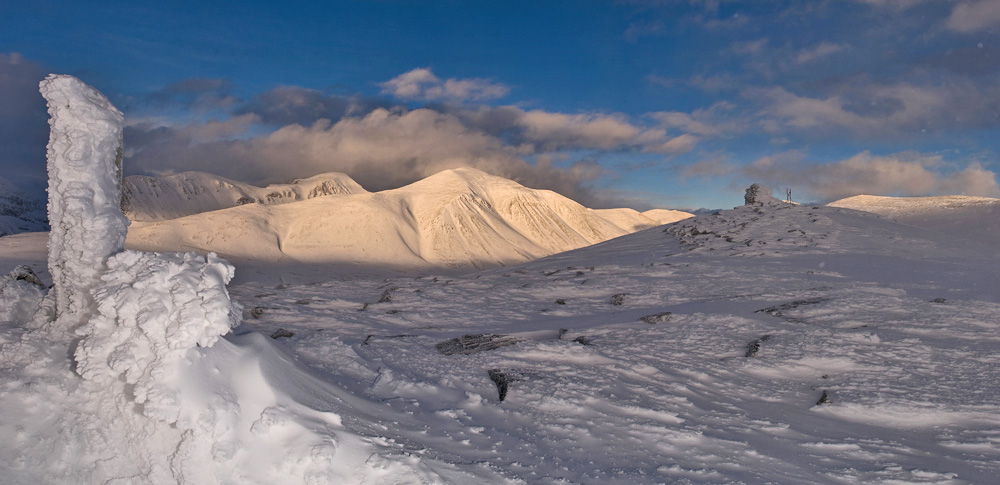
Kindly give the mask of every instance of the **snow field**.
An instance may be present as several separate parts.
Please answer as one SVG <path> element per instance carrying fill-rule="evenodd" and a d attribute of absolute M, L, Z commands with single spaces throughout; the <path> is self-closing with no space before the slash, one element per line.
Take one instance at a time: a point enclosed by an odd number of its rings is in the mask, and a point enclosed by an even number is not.
<path fill-rule="evenodd" d="M 232 289 L 248 308 L 262 308 L 257 318 L 247 318 L 244 325 L 267 335 L 282 327 L 295 335 L 276 341 L 353 393 L 374 403 L 363 412 L 399 426 L 376 431 L 410 452 L 453 463 L 481 463 L 497 471 L 497 476 L 535 483 L 761 483 L 984 483 L 1000 469 L 1000 410 L 992 384 L 998 371 L 995 281 L 988 291 L 962 286 L 993 275 L 996 264 L 975 245 L 951 244 L 935 235 L 850 211 L 793 206 L 763 214 L 743 209 L 680 223 L 712 228 L 712 221 L 728 217 L 727 227 L 744 227 L 771 249 L 787 241 L 788 229 L 816 219 L 820 229 L 810 244 L 791 243 L 775 258 L 708 234 L 701 245 L 656 229 L 516 267 L 469 275 L 287 284 L 279 288 L 247 283 Z M 455 336 L 487 333 L 514 335 L 524 340 L 515 345 L 470 355 L 441 355 L 434 345 Z M 496 368 L 512 377 L 504 402 L 487 373 Z M 638 318 L 667 311 L 670 319 L 651 326 Z M 760 341 L 756 357 L 746 357 L 749 343 Z M 625 294 L 621 306 L 610 303 L 614 294 Z"/>

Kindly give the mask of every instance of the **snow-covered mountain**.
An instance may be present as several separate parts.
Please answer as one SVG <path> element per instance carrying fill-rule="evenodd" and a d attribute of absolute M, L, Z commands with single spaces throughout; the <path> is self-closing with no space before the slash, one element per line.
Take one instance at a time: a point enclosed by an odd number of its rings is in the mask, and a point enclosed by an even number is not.
<path fill-rule="evenodd" d="M 122 211 L 133 221 L 153 221 L 166 220 L 253 203 L 269 205 L 289 203 L 322 196 L 367 193 L 364 189 L 347 175 L 340 173 L 328 173 L 294 181 L 290 184 L 275 184 L 259 187 L 200 172 L 186 172 L 162 177 L 132 176 L 124 178 Z"/>
<path fill-rule="evenodd" d="M 0 238 L 0 290 L 0 483 L 483 483 L 796 483 L 995 483 L 1000 471 L 1000 336 L 1000 262 L 993 244 L 904 224 L 876 215 L 842 208 L 801 206 L 748 198 L 748 205 L 678 222 L 508 268 L 452 276 L 341 273 L 301 274 L 299 266 L 246 260 L 238 269 L 253 277 L 229 287 L 235 268 L 213 255 L 125 251 L 126 220 L 121 211 L 116 161 L 124 119 L 104 96 L 71 76 L 51 75 L 40 85 L 52 115 L 49 157 L 52 231 Z M 583 217 L 589 211 L 476 172 L 452 171 L 389 194 L 358 194 L 279 205 L 253 204 L 271 212 L 325 200 L 352 200 L 371 217 L 403 213 L 413 221 L 407 236 L 423 244 L 423 222 L 464 248 L 487 240 L 490 229 L 534 237 L 539 227 L 566 224 L 580 237 L 617 225 Z M 202 216 L 248 210 L 244 206 L 178 219 L 204 229 Z"/>
<path fill-rule="evenodd" d="M 0 178 L 0 236 L 24 232 L 43 231 L 48 230 L 48 223 L 44 193 L 40 193 L 37 197 L 33 197 L 7 180 Z"/>
<path fill-rule="evenodd" d="M 720 211 L 520 265 L 463 276 L 364 278 L 332 273 L 324 281 L 299 280 L 294 267 L 270 266 L 271 275 L 229 288 L 234 299 L 246 307 L 244 325 L 209 348 L 192 349 L 178 384 L 181 398 L 200 404 L 207 429 L 253 430 L 191 443 L 242 452 L 186 455 L 175 462 L 194 463 L 249 483 L 306 483 L 318 476 L 357 481 L 472 483 L 991 483 L 1000 470 L 1000 412 L 994 380 L 1000 368 L 997 275 L 1000 264 L 990 246 L 853 210 L 787 205 Z M 60 355 L 40 339 L 4 350 L 11 370 L 1 375 L 10 391 L 0 396 L 9 424 L 48 423 L 94 412 L 62 394 L 75 377 L 39 355 Z M 4 461 L 0 471 L 6 478 L 104 478 L 120 470 L 89 466 L 88 455 L 43 453 L 67 437 L 39 424 L 21 430 L 29 439 L 0 447 Z M 158 446 L 154 439 L 127 442 L 137 450 Z M 22 330 L 0 326 L 6 340 Z M 93 453 L 112 453 L 102 442 Z M 52 403 L 40 410 L 26 402 Z M 236 270 L 255 272 L 252 262 Z M 82 426 L 66 433 L 85 435 Z"/>
<path fill-rule="evenodd" d="M 839 200 L 828 204 L 831 207 L 847 208 L 874 213 L 907 224 L 948 234 L 961 236 L 995 244 L 1000 243 L 1000 199 L 981 197 L 961 196 L 913 197 L 889 197 L 860 195 Z"/>
<path fill-rule="evenodd" d="M 490 266 L 517 263 L 584 246 L 690 216 L 680 211 L 656 211 L 645 214 L 629 209 L 592 210 L 554 192 L 526 188 L 512 181 L 469 168 L 447 170 L 402 188 L 373 193 L 361 190 L 334 197 L 316 197 L 285 204 L 249 204 L 158 222 L 135 222 L 129 232 L 128 247 L 146 250 L 169 251 L 184 250 L 213 251 L 230 258 L 254 260 L 357 263 L 406 267 L 445 266 L 453 267 Z"/>

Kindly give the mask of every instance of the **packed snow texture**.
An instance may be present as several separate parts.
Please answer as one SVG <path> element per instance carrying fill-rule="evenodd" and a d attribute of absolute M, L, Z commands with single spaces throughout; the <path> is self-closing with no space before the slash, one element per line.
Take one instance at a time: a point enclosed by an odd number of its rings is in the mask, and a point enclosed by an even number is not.
<path fill-rule="evenodd" d="M 446 267 L 470 269 L 514 264 L 600 242 L 639 230 L 690 217 L 688 212 L 658 210 L 641 213 L 631 209 L 592 210 L 551 191 L 529 189 L 515 182 L 468 168 L 443 171 L 405 187 L 374 193 L 364 192 L 313 198 L 279 205 L 255 203 L 158 222 L 135 223 L 129 233 L 128 247 L 143 250 L 190 250 L 216 253 L 235 261 L 263 259 L 274 262 L 340 263 L 415 268 Z M 191 192 L 216 193 L 209 188 L 201 188 Z M 175 212 L 191 212 L 187 209 L 171 209 Z"/>

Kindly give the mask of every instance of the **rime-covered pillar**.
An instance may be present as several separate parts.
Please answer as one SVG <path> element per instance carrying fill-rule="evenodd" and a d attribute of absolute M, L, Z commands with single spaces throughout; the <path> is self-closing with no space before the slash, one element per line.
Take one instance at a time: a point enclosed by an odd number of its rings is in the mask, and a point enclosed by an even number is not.
<path fill-rule="evenodd" d="M 47 148 L 48 190 L 48 210 L 51 229 L 48 245 L 48 265 L 54 285 L 56 318 L 71 328 L 83 322 L 73 316 L 84 318 L 92 311 L 93 301 L 90 290 L 98 284 L 109 256 L 123 251 L 128 221 L 120 209 L 122 186 L 122 138 L 123 116 L 103 94 L 73 76 L 52 74 L 40 83 L 40 90 L 48 103 L 50 138 Z"/>

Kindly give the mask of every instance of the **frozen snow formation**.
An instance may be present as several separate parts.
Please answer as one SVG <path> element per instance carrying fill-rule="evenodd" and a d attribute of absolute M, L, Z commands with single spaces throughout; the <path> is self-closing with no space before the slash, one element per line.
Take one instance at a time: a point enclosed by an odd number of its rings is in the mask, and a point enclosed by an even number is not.
<path fill-rule="evenodd" d="M 48 290 L 23 266 L 0 280 L 0 453 L 0 483 L 340 483 L 469 480 L 475 477 L 428 460 L 411 460 L 381 444 L 346 431 L 336 407 L 362 407 L 348 393 L 316 377 L 264 337 L 252 332 L 220 338 L 240 323 L 241 308 L 231 300 L 226 285 L 234 275 L 234 267 L 212 254 L 180 253 L 164 254 L 122 250 L 128 222 L 121 212 L 121 144 L 122 114 L 100 93 L 72 76 L 51 75 L 40 84 L 51 114 L 51 140 L 48 147 L 50 234 L 48 262 L 54 285 Z"/>
<path fill-rule="evenodd" d="M 745 191 L 745 205 L 772 205 L 780 202 L 781 201 L 773 197 L 771 188 L 759 183 L 754 183 Z"/>
<path fill-rule="evenodd" d="M 49 217 L 52 228 L 49 241 L 49 270 L 53 279 L 57 328 L 74 328 L 87 318 L 93 304 L 89 291 L 100 279 L 108 257 L 123 250 L 128 221 L 120 211 L 123 115 L 100 93 L 74 77 L 52 75 L 41 82 L 40 90 L 48 102 L 51 132 L 47 149 L 49 182 Z"/>

